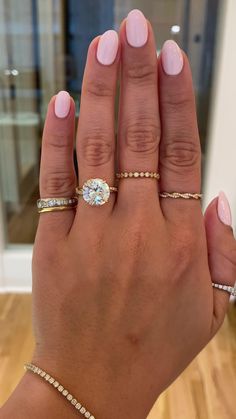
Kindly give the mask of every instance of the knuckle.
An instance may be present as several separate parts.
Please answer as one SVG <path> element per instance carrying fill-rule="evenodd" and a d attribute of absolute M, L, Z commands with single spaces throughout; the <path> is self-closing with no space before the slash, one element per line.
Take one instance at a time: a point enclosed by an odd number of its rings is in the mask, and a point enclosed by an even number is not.
<path fill-rule="evenodd" d="M 103 79 L 102 79 L 98 77 L 90 80 L 83 89 L 83 93 L 96 98 L 101 97 L 111 97 L 114 95 L 114 91 L 112 85 L 110 85 L 106 82 L 105 78 Z"/>
<path fill-rule="evenodd" d="M 174 259 L 176 262 L 176 266 L 178 266 L 178 271 L 183 271 L 189 264 L 192 259 L 196 254 L 196 250 L 198 246 L 196 234 L 195 235 L 194 231 L 190 228 L 175 234 L 174 237 L 172 250 Z"/>
<path fill-rule="evenodd" d="M 58 172 L 50 173 L 43 177 L 41 181 L 41 188 L 43 192 L 49 196 L 54 195 L 59 193 L 62 195 L 68 195 L 68 193 L 73 191 L 75 187 L 75 182 L 73 173 L 66 172 L 60 171 L 62 172 Z"/>
<path fill-rule="evenodd" d="M 59 261 L 61 256 L 59 250 L 60 246 L 55 245 L 55 241 L 53 244 L 50 240 L 46 239 L 48 240 L 44 240 L 44 244 L 42 247 L 41 243 L 37 243 L 37 240 L 34 247 L 33 254 L 33 267 L 37 267 L 38 268 L 42 267 L 47 270 L 49 269 L 51 270 L 55 268 L 58 268 L 58 259 Z"/>
<path fill-rule="evenodd" d="M 147 119 L 139 122 L 135 124 L 129 125 L 126 131 L 126 136 L 125 136 L 127 148 L 131 151 L 143 154 L 151 154 L 157 152 L 159 140 L 160 132 L 158 125 Z"/>
<path fill-rule="evenodd" d="M 227 257 L 231 264 L 235 273 L 236 273 L 236 244 L 234 244 L 234 245 L 229 251 L 227 255 Z"/>
<path fill-rule="evenodd" d="M 108 135 L 104 135 L 104 133 L 97 131 L 88 136 L 83 139 L 81 150 L 82 155 L 86 162 L 90 166 L 99 166 L 105 164 L 110 161 L 114 152 L 114 146 L 112 141 L 110 140 Z"/>
<path fill-rule="evenodd" d="M 189 93 L 186 89 L 182 90 L 178 89 L 175 92 L 171 91 L 166 93 L 162 100 L 164 107 L 168 107 L 168 111 L 171 112 L 171 110 L 174 114 L 177 110 L 180 115 L 185 109 L 191 110 L 189 109 L 194 110 L 194 103 L 193 96 L 189 94 Z"/>
<path fill-rule="evenodd" d="M 145 85 L 151 83 L 151 84 L 155 83 L 155 80 L 157 72 L 157 68 L 155 64 L 144 65 L 143 62 L 139 62 L 141 63 L 134 63 L 130 65 L 129 66 L 126 70 L 126 75 L 127 79 L 139 85 L 143 82 Z"/>
<path fill-rule="evenodd" d="M 196 141 L 194 141 L 188 137 L 188 134 L 184 134 L 180 139 L 176 138 L 171 141 L 166 143 L 162 148 L 162 163 L 164 166 L 168 166 L 168 168 L 174 168 L 179 167 L 183 168 L 196 167 L 200 162 L 200 155 L 201 155 L 199 146 Z"/>
<path fill-rule="evenodd" d="M 70 133 L 66 130 L 60 129 L 60 131 L 46 134 L 48 135 L 44 143 L 44 146 L 49 147 L 53 147 L 57 149 L 66 150 L 71 148 L 71 138 Z"/>

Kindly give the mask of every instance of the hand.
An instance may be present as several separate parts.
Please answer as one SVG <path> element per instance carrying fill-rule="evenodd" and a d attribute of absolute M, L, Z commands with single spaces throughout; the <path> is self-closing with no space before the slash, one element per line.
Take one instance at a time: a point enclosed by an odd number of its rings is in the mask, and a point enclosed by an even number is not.
<path fill-rule="evenodd" d="M 90 206 L 80 197 L 77 210 L 41 214 L 34 248 L 33 267 L 33 302 L 36 345 L 33 361 L 53 375 L 72 391 L 97 418 L 145 418 L 159 395 L 183 370 L 216 333 L 224 319 L 229 297 L 225 292 L 212 289 L 212 281 L 233 285 L 236 272 L 236 247 L 226 206 L 222 212 L 223 195 L 210 204 L 204 219 L 199 201 L 178 199 L 159 199 L 157 190 L 200 193 L 201 184 L 200 173 L 201 157 L 190 68 L 186 55 L 172 42 L 166 43 L 158 60 L 151 25 L 145 21 L 140 12 L 133 11 L 121 25 L 117 55 L 118 40 L 114 32 L 96 38 L 90 45 L 84 77 L 77 140 L 80 187 L 88 178 L 103 178 L 111 185 L 115 185 L 115 167 L 116 163 L 114 106 L 117 80 L 121 63 L 121 87 L 117 150 L 119 171 L 160 171 L 161 177 L 159 183 L 152 179 L 120 179 L 118 194 L 111 194 L 109 202 L 98 208 Z M 75 110 L 73 100 L 63 93 L 52 99 L 49 105 L 43 137 L 40 183 L 41 197 L 73 196 L 77 182 L 73 166 L 73 147 Z"/>

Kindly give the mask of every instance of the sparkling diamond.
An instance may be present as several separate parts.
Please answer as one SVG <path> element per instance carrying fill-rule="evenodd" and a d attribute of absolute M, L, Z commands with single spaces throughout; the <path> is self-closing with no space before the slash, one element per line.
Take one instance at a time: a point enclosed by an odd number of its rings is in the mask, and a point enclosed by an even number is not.
<path fill-rule="evenodd" d="M 77 400 L 75 399 L 74 398 L 71 402 L 73 406 L 74 404 L 74 407 L 77 403 Z"/>
<path fill-rule="evenodd" d="M 150 177 L 149 172 L 145 172 L 145 177 L 149 177 L 149 175 Z"/>
<path fill-rule="evenodd" d="M 86 408 L 85 407 L 81 407 L 80 411 L 81 413 L 85 413 L 86 412 Z"/>
<path fill-rule="evenodd" d="M 68 395 L 68 391 L 66 390 L 67 389 L 63 390 L 62 394 L 64 395 L 62 396 L 67 396 Z"/>
<path fill-rule="evenodd" d="M 90 412 L 87 411 L 84 416 L 87 418 L 90 418 Z"/>
<path fill-rule="evenodd" d="M 129 172 L 128 176 L 131 178 L 133 177 L 133 172 Z"/>
<path fill-rule="evenodd" d="M 141 172 L 140 175 L 140 177 L 144 177 L 145 176 L 144 172 Z"/>
<path fill-rule="evenodd" d="M 78 402 L 75 407 L 77 407 L 75 408 L 79 410 L 81 406 L 80 402 L 79 404 Z"/>
<path fill-rule="evenodd" d="M 108 201 L 110 194 L 110 189 L 108 185 L 104 180 L 100 179 L 90 179 L 84 183 L 83 188 L 83 197 L 86 202 L 90 205 L 95 206 L 99 206 L 104 204 Z"/>
<path fill-rule="evenodd" d="M 59 385 L 59 384 L 56 380 L 53 384 L 53 385 L 56 389 Z"/>
<path fill-rule="evenodd" d="M 67 398 L 70 402 L 73 398 L 74 397 L 70 394 L 69 395 L 68 393 Z"/>
<path fill-rule="evenodd" d="M 137 178 L 139 177 L 139 173 L 138 172 L 134 172 L 134 177 Z"/>
<path fill-rule="evenodd" d="M 129 175 L 126 171 L 124 174 L 125 179 L 126 177 L 127 179 Z"/>

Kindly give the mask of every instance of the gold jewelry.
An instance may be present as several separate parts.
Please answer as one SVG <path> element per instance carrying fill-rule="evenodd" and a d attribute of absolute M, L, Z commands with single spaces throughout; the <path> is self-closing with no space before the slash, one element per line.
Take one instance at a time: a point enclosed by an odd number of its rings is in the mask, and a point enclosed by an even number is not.
<path fill-rule="evenodd" d="M 117 179 L 128 178 L 153 178 L 157 180 L 161 179 L 160 178 L 160 174 L 156 172 L 120 172 L 122 173 L 117 173 L 116 176 Z"/>
<path fill-rule="evenodd" d="M 236 297 L 236 286 L 234 287 L 220 284 L 214 283 L 212 283 L 212 285 L 213 287 L 218 289 L 221 290 L 228 292 L 230 295 Z"/>
<path fill-rule="evenodd" d="M 110 193 L 114 192 L 118 192 L 118 188 L 113 186 L 109 186 L 105 180 L 97 178 L 93 179 L 89 179 L 84 183 L 82 188 L 78 187 L 77 186 L 76 191 L 77 195 L 82 196 L 85 201 L 86 202 L 90 205 L 95 206 L 99 206 L 103 205 L 108 202 L 110 195 Z"/>
<path fill-rule="evenodd" d="M 62 198 L 58 198 L 52 197 L 54 198 L 50 198 L 38 199 L 37 202 L 38 213 L 48 212 L 59 211 L 72 209 L 77 207 L 78 202 L 78 198 L 76 197 L 67 198 L 67 197 Z"/>
<path fill-rule="evenodd" d="M 62 394 L 69 403 L 83 415 L 87 418 L 91 419 L 95 419 L 95 416 L 94 416 L 79 402 L 77 400 L 73 395 L 69 393 L 69 391 L 64 388 L 56 379 L 51 376 L 45 371 L 41 369 L 35 365 L 31 363 L 26 363 L 23 368 L 27 371 L 29 371 L 38 375 L 47 382 L 55 388 L 58 392 Z"/>
<path fill-rule="evenodd" d="M 203 195 L 202 194 L 192 193 L 182 193 L 174 192 L 170 193 L 166 192 L 161 192 L 163 193 L 159 193 L 159 196 L 163 198 L 171 198 L 176 199 L 180 198 L 185 199 L 192 199 L 199 200 L 201 199 Z"/>

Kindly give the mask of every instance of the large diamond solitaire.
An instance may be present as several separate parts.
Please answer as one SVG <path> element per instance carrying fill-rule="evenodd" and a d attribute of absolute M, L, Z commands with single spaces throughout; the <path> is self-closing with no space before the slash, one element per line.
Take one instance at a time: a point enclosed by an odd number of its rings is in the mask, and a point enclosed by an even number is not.
<path fill-rule="evenodd" d="M 110 188 L 108 184 L 103 180 L 98 178 L 94 179 L 90 179 L 85 182 L 83 186 L 83 198 L 89 205 L 96 206 L 100 206 L 105 204 L 108 200 L 110 196 Z"/>

